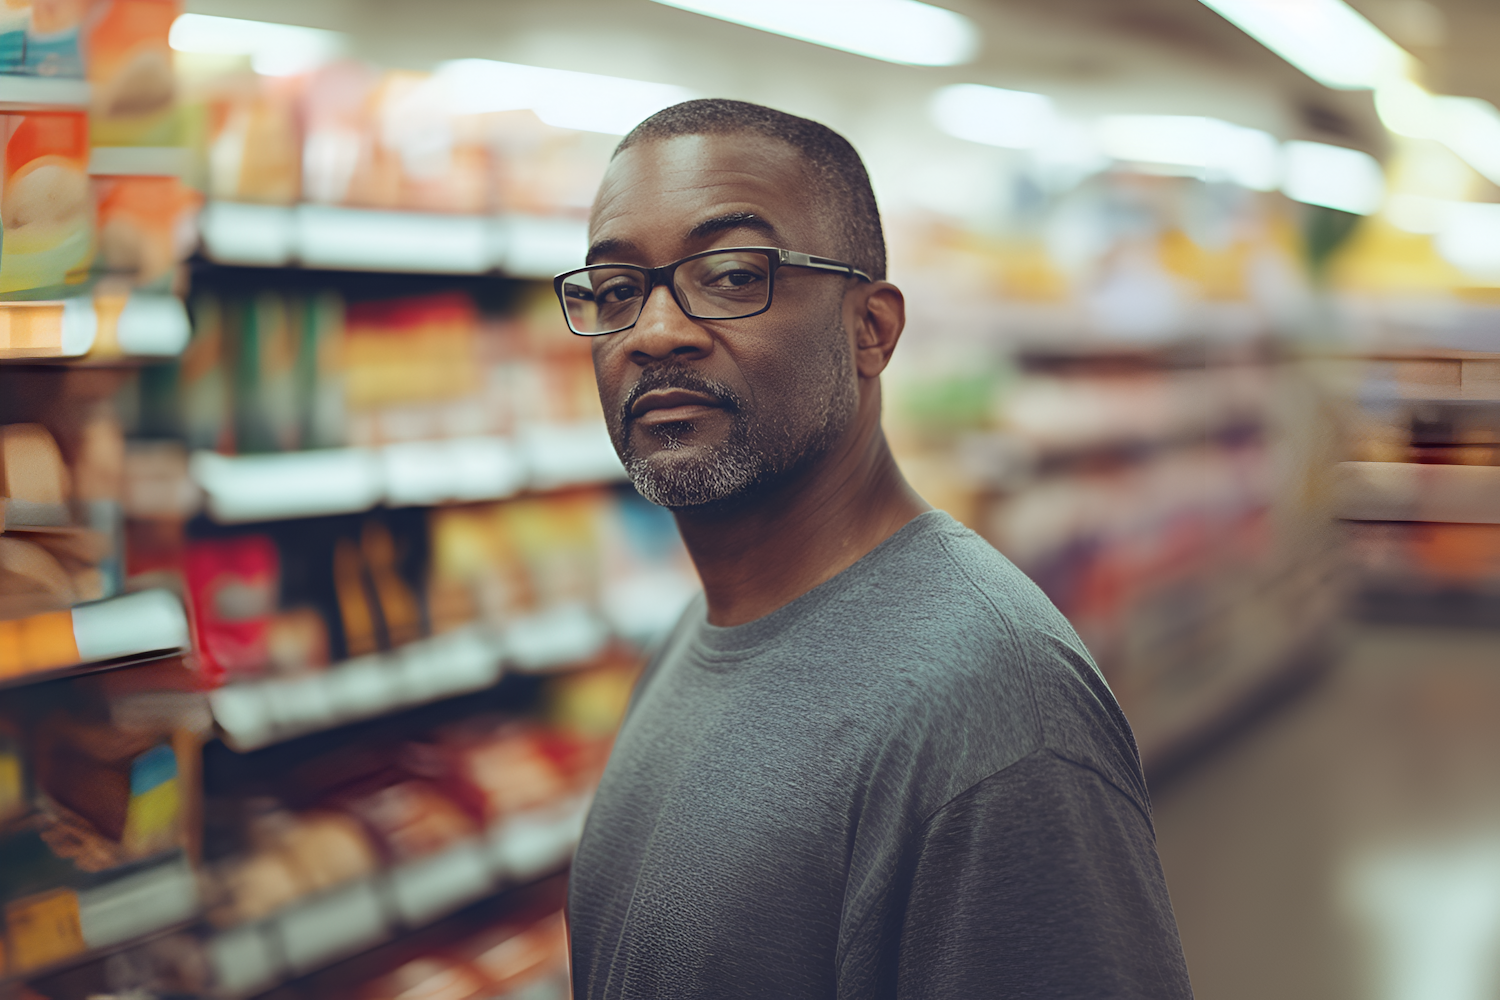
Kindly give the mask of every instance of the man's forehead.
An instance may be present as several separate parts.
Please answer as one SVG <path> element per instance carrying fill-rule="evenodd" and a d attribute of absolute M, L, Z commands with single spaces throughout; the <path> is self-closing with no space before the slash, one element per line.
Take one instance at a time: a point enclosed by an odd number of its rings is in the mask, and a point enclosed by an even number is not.
<path fill-rule="evenodd" d="M 769 236 L 806 239 L 810 226 L 805 164 L 795 148 L 781 141 L 752 134 L 680 136 L 638 143 L 622 151 L 609 165 L 591 217 L 590 235 L 595 247 L 591 259 L 604 247 L 711 241 L 717 234 L 737 228 L 756 230 Z"/>

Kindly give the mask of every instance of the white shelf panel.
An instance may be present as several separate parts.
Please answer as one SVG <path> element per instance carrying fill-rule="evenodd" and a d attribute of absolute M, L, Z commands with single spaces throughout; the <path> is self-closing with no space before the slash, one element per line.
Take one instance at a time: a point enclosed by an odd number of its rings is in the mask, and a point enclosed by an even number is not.
<path fill-rule="evenodd" d="M 269 679 L 230 685 L 209 693 L 213 714 L 231 746 L 239 750 L 251 750 L 321 730 L 494 685 L 502 677 L 503 645 L 482 628 L 470 628 L 420 640 L 391 653 L 355 659 L 302 677 Z"/>
<path fill-rule="evenodd" d="M 498 271 L 521 278 L 550 278 L 553 274 L 582 264 L 586 250 L 587 224 L 583 219 L 536 216 L 471 216 L 363 209 L 321 205 L 276 206 L 217 201 L 209 204 L 199 219 L 206 255 L 222 264 L 283 267 L 295 263 L 308 268 L 421 273 L 476 274 Z"/>
<path fill-rule="evenodd" d="M 375 449 L 351 448 L 230 457 L 207 451 L 194 454 L 190 473 L 207 496 L 209 513 L 216 520 L 227 523 L 270 520 L 359 512 L 383 503 L 398 506 L 504 499 L 526 489 L 547 490 L 565 486 L 620 481 L 626 477 L 601 421 L 582 424 L 528 428 L 515 439 L 486 436 L 394 444 Z"/>
<path fill-rule="evenodd" d="M 83 109 L 89 106 L 91 95 L 91 86 L 86 80 L 13 74 L 0 74 L 0 105 L 17 106 L 44 106 Z"/>
<path fill-rule="evenodd" d="M 188 623 L 180 598 L 166 590 L 148 590 L 74 607 L 71 613 L 74 637 L 82 662 L 107 660 L 158 651 L 184 649 L 190 646 Z"/>

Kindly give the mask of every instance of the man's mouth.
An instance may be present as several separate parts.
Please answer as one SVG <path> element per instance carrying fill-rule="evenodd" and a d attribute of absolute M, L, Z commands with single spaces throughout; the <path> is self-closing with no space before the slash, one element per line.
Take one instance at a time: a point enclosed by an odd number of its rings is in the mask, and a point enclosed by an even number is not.
<path fill-rule="evenodd" d="M 697 420 L 717 411 L 721 412 L 726 408 L 724 402 L 717 397 L 707 393 L 679 388 L 663 388 L 649 391 L 640 395 L 631 405 L 629 413 L 633 422 L 648 426 Z"/>

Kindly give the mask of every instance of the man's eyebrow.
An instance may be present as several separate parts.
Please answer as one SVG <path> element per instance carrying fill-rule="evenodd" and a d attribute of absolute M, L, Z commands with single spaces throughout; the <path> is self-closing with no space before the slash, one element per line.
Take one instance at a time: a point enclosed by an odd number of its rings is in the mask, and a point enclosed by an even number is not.
<path fill-rule="evenodd" d="M 740 211 L 728 213 L 705 220 L 692 227 L 687 234 L 688 241 L 701 240 L 722 232 L 738 229 L 752 229 L 763 233 L 775 241 L 779 239 L 779 232 L 773 224 L 752 212 Z M 628 255 L 638 252 L 636 244 L 626 239 L 608 238 L 592 244 L 585 259 L 586 264 L 613 259 L 617 261 L 629 259 Z"/>
<path fill-rule="evenodd" d="M 699 240 L 723 232 L 736 229 L 754 229 L 774 238 L 780 236 L 777 230 L 770 222 L 751 212 L 740 211 L 728 213 L 700 222 L 687 233 L 689 240 Z"/>
<path fill-rule="evenodd" d="M 636 248 L 635 244 L 627 240 L 611 238 L 598 241 L 591 245 L 585 259 L 585 264 L 592 264 L 601 259 L 607 259 L 612 257 L 618 260 L 627 254 L 634 252 Z"/>

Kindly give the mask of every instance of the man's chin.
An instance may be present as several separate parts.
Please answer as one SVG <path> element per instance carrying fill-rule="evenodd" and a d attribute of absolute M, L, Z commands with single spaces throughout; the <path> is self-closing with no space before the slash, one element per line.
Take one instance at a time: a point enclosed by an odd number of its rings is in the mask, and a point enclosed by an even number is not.
<path fill-rule="evenodd" d="M 713 448 L 695 444 L 659 449 L 646 454 L 632 454 L 625 458 L 626 469 L 638 492 L 646 499 L 660 506 L 676 510 L 732 503 L 752 491 L 761 478 L 761 465 L 752 454 L 742 450 L 721 447 Z"/>

